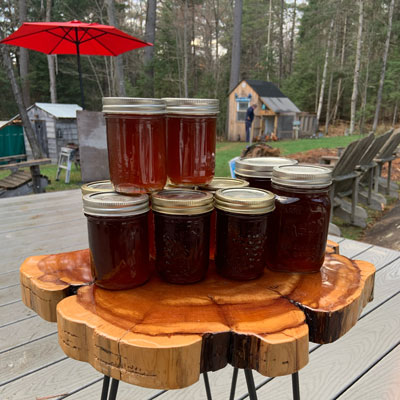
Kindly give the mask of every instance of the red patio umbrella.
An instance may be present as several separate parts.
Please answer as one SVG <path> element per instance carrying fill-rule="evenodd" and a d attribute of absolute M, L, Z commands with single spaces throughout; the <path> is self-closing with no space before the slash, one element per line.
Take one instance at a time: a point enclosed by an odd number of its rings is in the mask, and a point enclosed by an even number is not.
<path fill-rule="evenodd" d="M 77 54 L 77 59 L 80 84 L 82 106 L 84 109 L 84 97 L 80 59 L 80 55 L 93 55 L 116 56 L 122 53 L 138 48 L 146 46 L 152 46 L 152 44 L 145 42 L 111 26 L 94 23 L 84 23 L 77 20 L 67 22 L 25 22 L 19 29 L 3 40 L 0 43 L 22 47 L 48 54 Z"/>

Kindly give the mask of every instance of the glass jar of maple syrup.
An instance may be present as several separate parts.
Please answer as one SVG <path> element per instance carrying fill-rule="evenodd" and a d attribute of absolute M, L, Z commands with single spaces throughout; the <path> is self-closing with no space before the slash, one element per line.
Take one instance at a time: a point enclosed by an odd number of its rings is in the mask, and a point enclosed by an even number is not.
<path fill-rule="evenodd" d="M 329 192 L 332 181 L 331 170 L 323 167 L 302 165 L 282 166 L 274 168 L 272 179 L 272 190 L 276 195 L 276 208 L 272 216 L 272 222 L 269 233 L 267 267 L 272 270 L 286 272 L 298 272 L 309 273 L 318 272 L 323 264 L 328 233 L 331 207 Z"/>
<path fill-rule="evenodd" d="M 293 159 L 278 157 L 257 157 L 253 158 L 244 158 L 236 161 L 235 170 L 235 176 L 238 178 L 243 179 L 249 182 L 250 187 L 253 187 L 271 191 L 271 181 L 273 168 L 282 165 L 295 165 L 299 162 Z"/>
<path fill-rule="evenodd" d="M 196 282 L 205 278 L 209 262 L 209 244 L 210 218 L 213 207 L 213 196 L 209 193 L 193 190 L 175 189 L 173 190 L 163 190 L 152 195 L 152 207 L 155 225 L 156 269 L 162 279 L 170 283 L 181 284 L 187 284 Z"/>
<path fill-rule="evenodd" d="M 172 184 L 182 186 L 204 185 L 210 182 L 214 176 L 215 166 L 216 138 L 216 129 L 217 115 L 219 111 L 219 100 L 213 99 L 165 98 L 167 109 L 167 174 L 169 179 Z"/>
<path fill-rule="evenodd" d="M 83 197 L 83 207 L 87 220 L 90 254 L 91 269 L 97 285 L 105 289 L 118 290 L 129 289 L 145 283 L 149 279 L 150 273 L 148 241 L 148 222 L 149 200 L 148 196 L 144 194 L 133 196 L 120 195 L 114 192 L 88 194 Z"/>
<path fill-rule="evenodd" d="M 103 101 L 103 111 L 106 121 L 108 151 L 110 178 L 117 193 L 128 194 L 146 193 L 162 189 L 166 182 L 166 139 L 165 116 L 165 102 L 159 99 L 137 98 L 121 98 L 105 97 Z"/>
<path fill-rule="evenodd" d="M 215 195 L 216 191 L 221 189 L 228 188 L 233 188 L 246 187 L 250 184 L 246 181 L 241 179 L 225 177 L 214 177 L 210 183 L 199 187 L 200 190 L 207 191 Z M 211 215 L 210 230 L 210 259 L 214 260 L 215 256 L 216 238 L 216 210 L 214 209 Z"/>
<path fill-rule="evenodd" d="M 262 275 L 266 264 L 268 226 L 270 222 L 271 213 L 274 209 L 275 195 L 268 191 L 256 188 L 244 187 L 246 188 L 237 188 L 221 189 L 215 193 L 215 205 L 217 212 L 216 246 L 215 263 L 218 274 L 227 278 L 237 280 L 249 280 L 258 278 Z"/>

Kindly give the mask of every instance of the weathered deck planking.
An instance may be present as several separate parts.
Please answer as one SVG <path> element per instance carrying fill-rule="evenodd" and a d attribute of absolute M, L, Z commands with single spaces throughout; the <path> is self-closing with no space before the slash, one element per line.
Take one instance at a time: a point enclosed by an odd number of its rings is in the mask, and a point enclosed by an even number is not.
<path fill-rule="evenodd" d="M 80 190 L 52 193 L 0 200 L 0 248 L 2 259 L 0 266 L 0 392 L 0 399 L 16 400 L 58 395 L 69 392 L 68 399 L 74 400 L 98 398 L 101 390 L 101 375 L 87 364 L 65 358 L 57 343 L 56 325 L 43 321 L 24 306 L 20 300 L 18 269 L 20 264 L 27 256 L 73 250 L 87 247 L 86 220 L 80 213 L 82 208 Z M 310 363 L 300 373 L 300 384 L 302 399 L 319 399 L 332 398 L 339 395 L 345 399 L 361 398 L 365 399 L 392 398 L 400 392 L 398 386 L 399 346 L 395 347 L 399 339 L 400 321 L 398 310 L 400 306 L 400 253 L 364 243 L 332 237 L 335 241 L 340 242 L 340 253 L 348 257 L 369 261 L 375 264 L 377 269 L 374 301 L 365 308 L 359 322 L 350 332 L 333 344 L 320 346 L 311 343 Z M 265 383 L 258 391 L 260 398 L 291 399 L 291 386 L 290 377 L 269 379 L 255 373 L 256 384 Z M 223 370 L 208 374 L 214 399 L 228 399 L 232 368 L 228 366 Z M 206 397 L 202 377 L 199 382 L 186 389 L 160 394 L 159 399 L 202 399 Z M 161 391 L 140 388 L 121 383 L 117 400 L 147 399 Z M 236 400 L 247 393 L 242 371 L 239 372 Z M 13 215 L 17 217 L 13 225 Z"/>

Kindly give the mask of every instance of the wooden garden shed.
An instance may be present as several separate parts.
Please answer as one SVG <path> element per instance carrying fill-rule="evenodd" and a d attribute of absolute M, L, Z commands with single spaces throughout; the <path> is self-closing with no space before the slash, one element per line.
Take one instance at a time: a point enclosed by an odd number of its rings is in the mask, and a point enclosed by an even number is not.
<path fill-rule="evenodd" d="M 284 95 L 276 85 L 271 82 L 256 80 L 244 79 L 229 93 L 229 103 L 228 140 L 236 141 L 240 140 L 245 142 L 245 119 L 247 108 L 254 103 L 258 106 L 255 112 L 255 118 L 252 125 L 253 137 L 275 134 L 278 139 L 293 138 L 293 126 L 301 126 L 300 115 L 300 110 L 288 97 Z"/>
<path fill-rule="evenodd" d="M 27 109 L 28 116 L 32 123 L 33 128 L 44 153 L 44 157 L 50 158 L 53 163 L 57 163 L 59 154 L 61 147 L 65 147 L 69 143 L 78 144 L 78 138 L 76 112 L 83 109 L 76 104 L 35 103 Z M 25 144 L 27 157 L 32 158 L 32 152 L 28 141 L 25 134 Z"/>

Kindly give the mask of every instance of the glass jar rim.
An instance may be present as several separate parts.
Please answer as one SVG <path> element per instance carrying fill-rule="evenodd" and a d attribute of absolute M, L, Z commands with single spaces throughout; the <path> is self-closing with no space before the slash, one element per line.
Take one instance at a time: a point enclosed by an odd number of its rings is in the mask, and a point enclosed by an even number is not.
<path fill-rule="evenodd" d="M 118 217 L 139 215 L 149 211 L 149 196 L 146 194 L 142 194 L 131 196 L 122 195 L 115 192 L 97 192 L 84 195 L 83 198 L 83 210 L 85 214 L 96 216 L 103 216 Z"/>
<path fill-rule="evenodd" d="M 278 166 L 273 169 L 272 178 L 272 183 L 274 183 L 283 186 L 305 188 L 322 188 L 330 186 L 332 182 L 332 170 L 325 167 L 307 164 L 297 164 L 299 165 L 287 166 Z"/>

